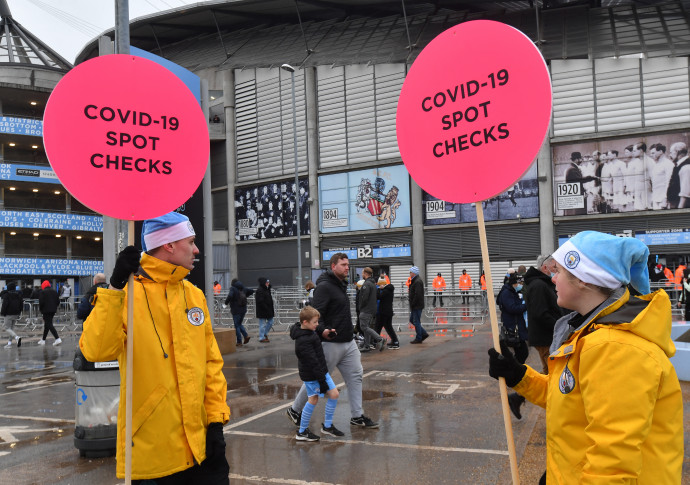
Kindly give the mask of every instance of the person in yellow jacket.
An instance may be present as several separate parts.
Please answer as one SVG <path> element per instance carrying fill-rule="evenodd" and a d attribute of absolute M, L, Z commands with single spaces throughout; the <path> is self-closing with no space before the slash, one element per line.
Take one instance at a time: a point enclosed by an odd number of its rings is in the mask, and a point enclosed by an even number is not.
<path fill-rule="evenodd" d="M 681 483 L 683 459 L 683 399 L 677 375 L 669 359 L 676 352 L 671 337 L 671 305 L 667 294 L 663 289 L 650 294 L 647 264 L 649 249 L 636 238 L 622 238 L 593 231 L 579 232 L 552 255 L 556 264 L 551 268 L 560 306 L 575 310 L 556 322 L 548 363 L 549 374 L 545 375 L 516 361 L 509 353 L 499 354 L 493 349 L 489 350 L 489 372 L 492 377 L 504 377 L 507 384 L 530 401 L 546 409 L 547 449 L 546 484 L 609 484 L 668 485 Z M 633 296 L 628 288 L 628 283 L 642 295 Z"/>
<path fill-rule="evenodd" d="M 467 273 L 466 269 L 462 269 L 462 274 L 459 278 L 459 286 L 462 297 L 462 304 L 469 304 L 469 291 L 472 286 L 472 281 L 471 276 Z"/>
<path fill-rule="evenodd" d="M 446 283 L 440 271 L 434 279 L 432 283 L 434 294 L 432 306 L 436 306 L 436 297 L 438 296 L 441 308 L 444 306 L 442 294 L 446 287 Z"/>
<path fill-rule="evenodd" d="M 160 217 L 144 221 L 142 232 L 143 257 L 133 245 L 126 248 L 117 257 L 109 288 L 99 288 L 93 302 L 94 307 L 84 324 L 79 346 L 86 359 L 96 362 L 118 359 L 121 378 L 116 457 L 116 473 L 119 478 L 125 477 L 125 463 L 126 341 L 130 331 L 127 324 L 127 298 L 134 297 L 134 336 L 132 414 L 132 481 L 166 478 L 175 483 L 229 484 L 229 470 L 222 427 L 229 419 L 230 411 L 226 402 L 227 382 L 222 372 L 223 362 L 211 325 L 211 318 L 203 292 L 184 279 L 192 268 L 199 251 L 194 242 L 194 230 L 187 217 L 173 212 Z M 135 273 L 133 288 L 126 286 L 130 273 Z"/>

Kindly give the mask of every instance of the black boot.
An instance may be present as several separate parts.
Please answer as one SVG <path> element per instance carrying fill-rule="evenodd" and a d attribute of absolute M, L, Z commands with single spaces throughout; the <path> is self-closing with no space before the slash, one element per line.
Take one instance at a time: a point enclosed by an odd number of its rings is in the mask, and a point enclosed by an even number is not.
<path fill-rule="evenodd" d="M 511 411 L 517 419 L 521 419 L 520 406 L 525 402 L 525 398 L 518 394 L 513 392 L 508 395 L 508 399 L 509 405 Z"/>

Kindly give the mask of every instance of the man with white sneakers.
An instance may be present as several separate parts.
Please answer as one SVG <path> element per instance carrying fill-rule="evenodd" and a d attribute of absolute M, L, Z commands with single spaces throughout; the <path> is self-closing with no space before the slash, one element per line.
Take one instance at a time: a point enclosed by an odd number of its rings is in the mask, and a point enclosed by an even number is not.
<path fill-rule="evenodd" d="M 0 296 L 2 300 L 2 305 L 0 309 L 0 314 L 3 318 L 3 329 L 9 334 L 8 343 L 3 347 L 8 349 L 12 347 L 12 339 L 16 341 L 17 347 L 21 347 L 21 338 L 14 332 L 13 328 L 21 313 L 23 305 L 23 300 L 20 286 L 16 286 L 16 290 L 4 290 Z"/>

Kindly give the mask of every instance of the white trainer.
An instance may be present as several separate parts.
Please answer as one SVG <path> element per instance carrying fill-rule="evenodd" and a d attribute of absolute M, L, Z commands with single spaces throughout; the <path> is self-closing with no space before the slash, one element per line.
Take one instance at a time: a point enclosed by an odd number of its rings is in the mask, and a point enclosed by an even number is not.
<path fill-rule="evenodd" d="M 3 347 L 6 349 L 8 349 L 12 347 L 12 343 L 11 341 L 7 341 L 9 342 Z"/>
<path fill-rule="evenodd" d="M 57 338 L 53 344 L 53 346 L 57 346 L 61 344 L 62 342 L 61 338 Z"/>
<path fill-rule="evenodd" d="M 41 339 L 42 340 L 39 340 L 37 344 L 40 346 L 45 345 L 46 341 L 45 343 L 45 340 Z"/>

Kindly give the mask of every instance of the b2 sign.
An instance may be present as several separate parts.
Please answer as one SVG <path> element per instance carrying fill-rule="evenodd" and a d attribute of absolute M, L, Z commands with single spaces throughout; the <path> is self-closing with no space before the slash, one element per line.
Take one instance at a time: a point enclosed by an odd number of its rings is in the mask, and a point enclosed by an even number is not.
<path fill-rule="evenodd" d="M 169 70 L 150 60 L 130 55 L 109 55 L 92 59 L 77 66 L 63 77 L 49 98 L 44 115 L 44 144 L 51 165 L 60 181 L 75 198 L 96 212 L 120 219 L 141 220 L 159 216 L 177 208 L 190 198 L 202 180 L 208 163 L 209 147 L 208 125 L 196 99 L 182 81 Z"/>
<path fill-rule="evenodd" d="M 423 189 L 437 198 L 451 202 L 466 203 L 489 199 L 506 190 L 528 170 L 540 148 L 547 132 L 551 114 L 551 84 L 545 61 L 530 39 L 516 29 L 498 22 L 481 20 L 462 23 L 443 32 L 428 44 L 414 62 L 404 82 L 399 99 L 396 122 L 398 144 L 402 158 L 411 176 Z"/>

